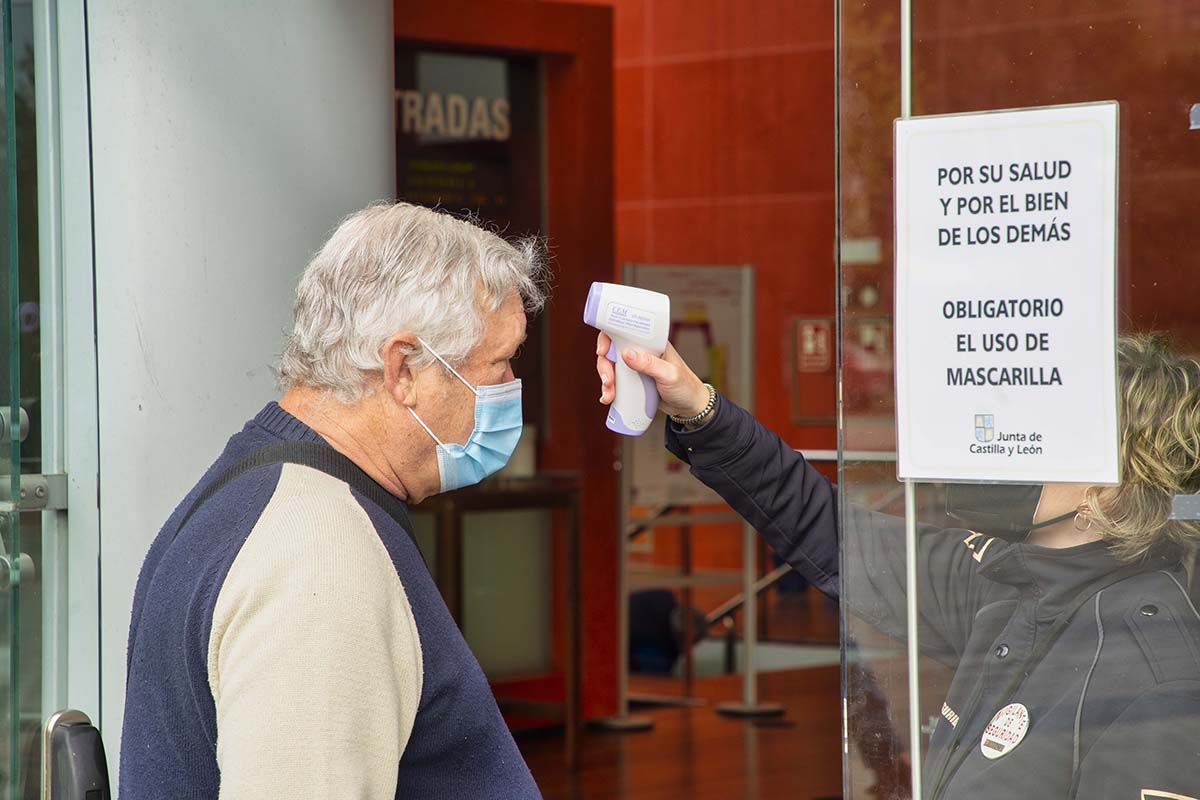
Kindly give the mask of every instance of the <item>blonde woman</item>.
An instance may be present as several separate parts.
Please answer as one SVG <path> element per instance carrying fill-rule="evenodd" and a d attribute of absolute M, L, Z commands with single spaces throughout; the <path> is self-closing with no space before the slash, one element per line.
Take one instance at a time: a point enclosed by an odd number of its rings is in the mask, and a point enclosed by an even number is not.
<path fill-rule="evenodd" d="M 956 669 L 929 746 L 924 773 L 926 798 L 953 800 L 1104 798 L 1195 800 L 1200 797 L 1200 615 L 1188 593 L 1187 568 L 1200 538 L 1197 521 L 1171 518 L 1174 497 L 1200 493 L 1200 362 L 1173 355 L 1160 337 L 1122 338 L 1118 350 L 1123 484 L 1111 487 L 1059 483 L 1038 487 L 951 487 L 947 508 L 966 528 L 921 527 L 918 542 L 920 651 Z M 830 596 L 839 597 L 843 577 L 855 591 L 844 598 L 856 614 L 888 634 L 901 638 L 906 630 L 903 520 L 851 506 L 837 510 L 836 489 L 785 442 L 699 380 L 672 348 L 661 357 L 623 352 L 626 364 L 655 380 L 668 416 L 667 447 L 749 521 L 800 574 Z M 613 398 L 613 367 L 604 357 L 610 342 L 601 334 L 597 349 L 604 404 Z"/>

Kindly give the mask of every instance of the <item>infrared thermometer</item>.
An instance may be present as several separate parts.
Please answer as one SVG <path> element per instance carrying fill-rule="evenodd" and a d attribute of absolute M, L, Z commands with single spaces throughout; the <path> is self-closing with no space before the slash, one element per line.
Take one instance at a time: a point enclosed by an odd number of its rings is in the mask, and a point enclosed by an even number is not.
<path fill-rule="evenodd" d="M 615 365 L 615 394 L 607 419 L 607 427 L 615 432 L 632 436 L 640 435 L 648 429 L 657 411 L 660 396 L 653 380 L 631 369 L 618 354 L 626 350 L 645 351 L 660 357 L 666 349 L 670 324 L 670 300 L 666 294 L 618 284 L 593 282 L 588 296 L 583 317 L 585 323 L 606 333 L 613 342 L 606 357 Z"/>

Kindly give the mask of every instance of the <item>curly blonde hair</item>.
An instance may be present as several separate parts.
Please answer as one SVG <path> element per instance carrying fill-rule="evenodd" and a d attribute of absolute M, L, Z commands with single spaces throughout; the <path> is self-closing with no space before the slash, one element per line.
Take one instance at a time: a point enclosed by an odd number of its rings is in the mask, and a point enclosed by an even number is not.
<path fill-rule="evenodd" d="M 1121 429 L 1120 444 L 1122 483 L 1116 486 L 1094 486 L 1088 492 L 1084 510 L 1119 559 L 1131 562 L 1165 549 L 1179 555 L 1194 553 L 1200 543 L 1200 521 L 1170 519 L 1174 495 L 1200 493 L 1200 361 L 1175 355 L 1163 334 L 1120 337 L 1117 350 Z"/>

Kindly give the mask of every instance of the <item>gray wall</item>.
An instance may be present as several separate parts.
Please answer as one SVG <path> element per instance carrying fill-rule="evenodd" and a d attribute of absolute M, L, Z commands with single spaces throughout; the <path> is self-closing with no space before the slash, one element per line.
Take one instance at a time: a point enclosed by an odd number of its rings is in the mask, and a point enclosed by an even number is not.
<path fill-rule="evenodd" d="M 253 3 L 109 0 L 88 5 L 94 190 L 100 498 L 100 644 L 102 728 L 115 774 L 122 714 L 126 639 L 134 582 L 149 543 L 166 516 L 241 424 L 275 395 L 270 367 L 288 321 L 295 280 L 312 252 L 342 215 L 394 191 L 392 3 L 388 0 L 259 0 Z"/>

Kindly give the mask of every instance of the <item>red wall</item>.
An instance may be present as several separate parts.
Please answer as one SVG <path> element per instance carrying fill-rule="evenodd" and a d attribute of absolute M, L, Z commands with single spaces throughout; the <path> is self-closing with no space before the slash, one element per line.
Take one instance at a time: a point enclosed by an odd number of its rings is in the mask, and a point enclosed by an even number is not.
<path fill-rule="evenodd" d="M 834 428 L 793 425 L 790 411 L 789 316 L 834 313 L 833 3 L 813 0 L 613 0 L 616 13 L 615 61 L 616 189 L 617 262 L 704 264 L 752 264 L 756 269 L 756 411 L 760 417 L 797 447 L 834 447 Z"/>

